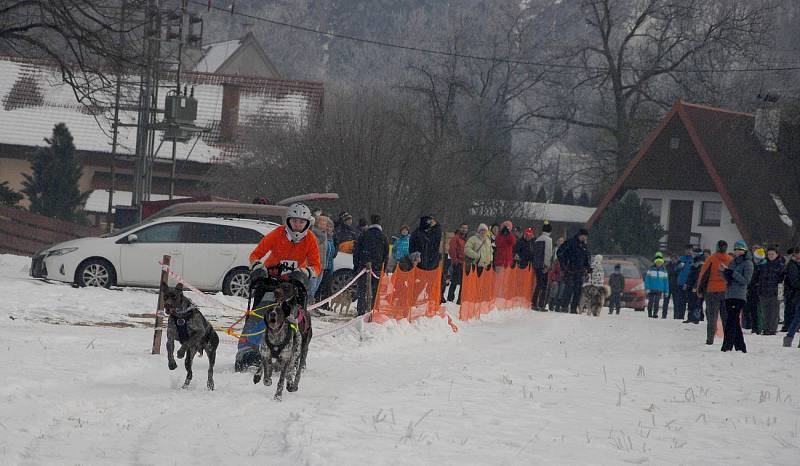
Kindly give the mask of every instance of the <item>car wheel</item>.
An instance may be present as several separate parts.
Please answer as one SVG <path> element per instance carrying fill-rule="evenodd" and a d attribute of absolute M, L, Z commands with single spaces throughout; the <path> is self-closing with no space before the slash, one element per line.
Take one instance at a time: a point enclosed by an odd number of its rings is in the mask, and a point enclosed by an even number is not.
<path fill-rule="evenodd" d="M 247 298 L 249 293 L 249 269 L 246 267 L 238 267 L 229 272 L 224 279 L 222 288 L 223 294 Z"/>
<path fill-rule="evenodd" d="M 352 270 L 348 269 L 341 269 L 333 273 L 330 286 L 330 291 L 332 295 L 336 293 L 343 288 L 353 279 L 354 275 Z M 356 291 L 354 285 L 350 290 L 352 300 L 356 300 Z"/>
<path fill-rule="evenodd" d="M 90 286 L 108 288 L 116 283 L 116 274 L 114 268 L 107 260 L 99 258 L 93 258 L 83 262 L 77 267 L 75 275 L 75 283 L 79 286 L 83 287 Z"/>

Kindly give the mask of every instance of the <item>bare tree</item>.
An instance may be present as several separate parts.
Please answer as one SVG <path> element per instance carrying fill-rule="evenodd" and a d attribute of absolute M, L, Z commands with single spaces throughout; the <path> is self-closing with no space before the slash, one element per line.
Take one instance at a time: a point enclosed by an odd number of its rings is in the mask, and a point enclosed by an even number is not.
<path fill-rule="evenodd" d="M 714 101 L 725 84 L 724 75 L 716 72 L 751 63 L 755 55 L 768 39 L 770 8 L 762 1 L 722 0 L 582 0 L 578 13 L 564 19 L 564 27 L 554 28 L 551 39 L 550 76 L 540 94 L 549 104 L 532 110 L 535 116 L 544 120 L 561 122 L 591 135 L 591 140 L 583 143 L 594 148 L 595 168 L 608 180 L 616 178 L 624 169 L 638 144 L 658 116 L 678 98 L 694 98 L 705 102 Z"/>
<path fill-rule="evenodd" d="M 141 27 L 144 20 L 141 14 L 149 0 L 0 0 L 0 51 L 28 58 L 44 59 L 58 64 L 63 80 L 72 87 L 78 101 L 90 105 L 96 104 L 100 93 L 106 94 L 113 87 L 114 75 L 121 70 L 131 70 L 138 62 L 142 47 Z"/>

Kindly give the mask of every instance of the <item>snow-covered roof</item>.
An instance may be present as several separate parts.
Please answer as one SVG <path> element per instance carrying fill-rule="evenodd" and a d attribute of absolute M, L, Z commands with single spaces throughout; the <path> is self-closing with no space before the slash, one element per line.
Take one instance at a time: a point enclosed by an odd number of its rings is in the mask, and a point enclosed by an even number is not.
<path fill-rule="evenodd" d="M 71 87 L 63 83 L 58 69 L 46 63 L 0 56 L 0 144 L 28 146 L 42 146 L 44 138 L 50 136 L 55 125 L 64 122 L 73 136 L 77 150 L 108 153 L 111 149 L 111 124 L 113 95 L 103 96 L 103 101 L 110 103 L 102 108 L 90 108 L 77 102 Z M 241 151 L 244 147 L 222 141 L 220 135 L 223 88 L 226 84 L 234 86 L 240 91 L 239 120 L 239 133 L 254 125 L 269 125 L 302 128 L 316 118 L 322 110 L 323 87 L 321 83 L 219 75 L 189 72 L 182 75 L 182 82 L 192 88 L 198 104 L 197 126 L 207 129 L 201 136 L 177 145 L 177 159 L 208 163 L 222 160 L 230 155 Z M 123 126 L 119 128 L 118 154 L 134 155 L 136 142 L 136 128 Z M 127 90 L 123 91 L 122 105 L 135 109 L 138 89 L 138 76 L 124 76 L 123 81 L 130 83 Z M 162 77 L 159 93 L 159 106 L 163 106 L 163 99 L 174 87 L 173 76 Z M 125 109 L 120 112 L 121 124 L 136 124 L 137 111 Z M 155 156 L 164 159 L 171 159 L 171 142 L 163 144 Z M 161 142 L 163 133 L 156 131 L 156 147 Z"/>
<path fill-rule="evenodd" d="M 595 211 L 595 207 L 589 207 L 559 204 L 530 202 L 504 201 L 493 201 L 478 204 L 471 210 L 475 215 L 490 216 L 507 215 L 520 218 L 525 218 L 531 220 L 542 221 L 546 220 L 556 223 L 571 223 L 582 224 L 586 223 Z"/>
<path fill-rule="evenodd" d="M 109 190 L 93 190 L 88 197 L 83 210 L 88 212 L 107 213 L 109 196 Z M 113 206 L 121 205 L 128 206 L 132 206 L 132 193 L 129 191 L 116 191 L 115 189 L 113 199 Z M 168 200 L 170 196 L 162 194 L 150 194 L 150 201 Z M 176 199 L 186 198 L 186 196 L 173 196 Z M 112 206 L 112 213 L 116 211 Z"/>
<path fill-rule="evenodd" d="M 226 61 L 238 50 L 242 42 L 240 39 L 226 41 L 209 44 L 203 47 L 203 55 L 199 62 L 194 67 L 193 71 L 208 73 L 215 73 L 222 65 Z"/>

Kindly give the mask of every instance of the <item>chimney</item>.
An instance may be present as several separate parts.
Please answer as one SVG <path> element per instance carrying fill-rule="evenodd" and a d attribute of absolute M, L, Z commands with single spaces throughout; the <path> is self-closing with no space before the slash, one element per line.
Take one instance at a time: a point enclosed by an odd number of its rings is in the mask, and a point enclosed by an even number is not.
<path fill-rule="evenodd" d="M 780 116 L 780 109 L 774 105 L 775 101 L 769 100 L 764 102 L 770 102 L 756 110 L 754 132 L 757 137 L 763 146 L 765 150 L 772 152 L 777 152 L 778 148 L 779 134 L 781 121 Z"/>
<path fill-rule="evenodd" d="M 225 83 L 223 86 L 223 91 L 222 106 L 220 128 L 220 142 L 225 142 L 230 143 L 235 141 L 239 120 L 240 92 L 240 86 L 233 84 Z"/>

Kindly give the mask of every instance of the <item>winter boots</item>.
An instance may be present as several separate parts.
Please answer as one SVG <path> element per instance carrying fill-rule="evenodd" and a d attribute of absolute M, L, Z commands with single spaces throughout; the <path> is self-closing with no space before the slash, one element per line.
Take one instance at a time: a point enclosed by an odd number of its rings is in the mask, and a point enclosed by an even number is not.
<path fill-rule="evenodd" d="M 786 347 L 791 347 L 793 339 L 793 337 L 788 336 L 784 336 L 783 339 L 783 346 Z"/>

